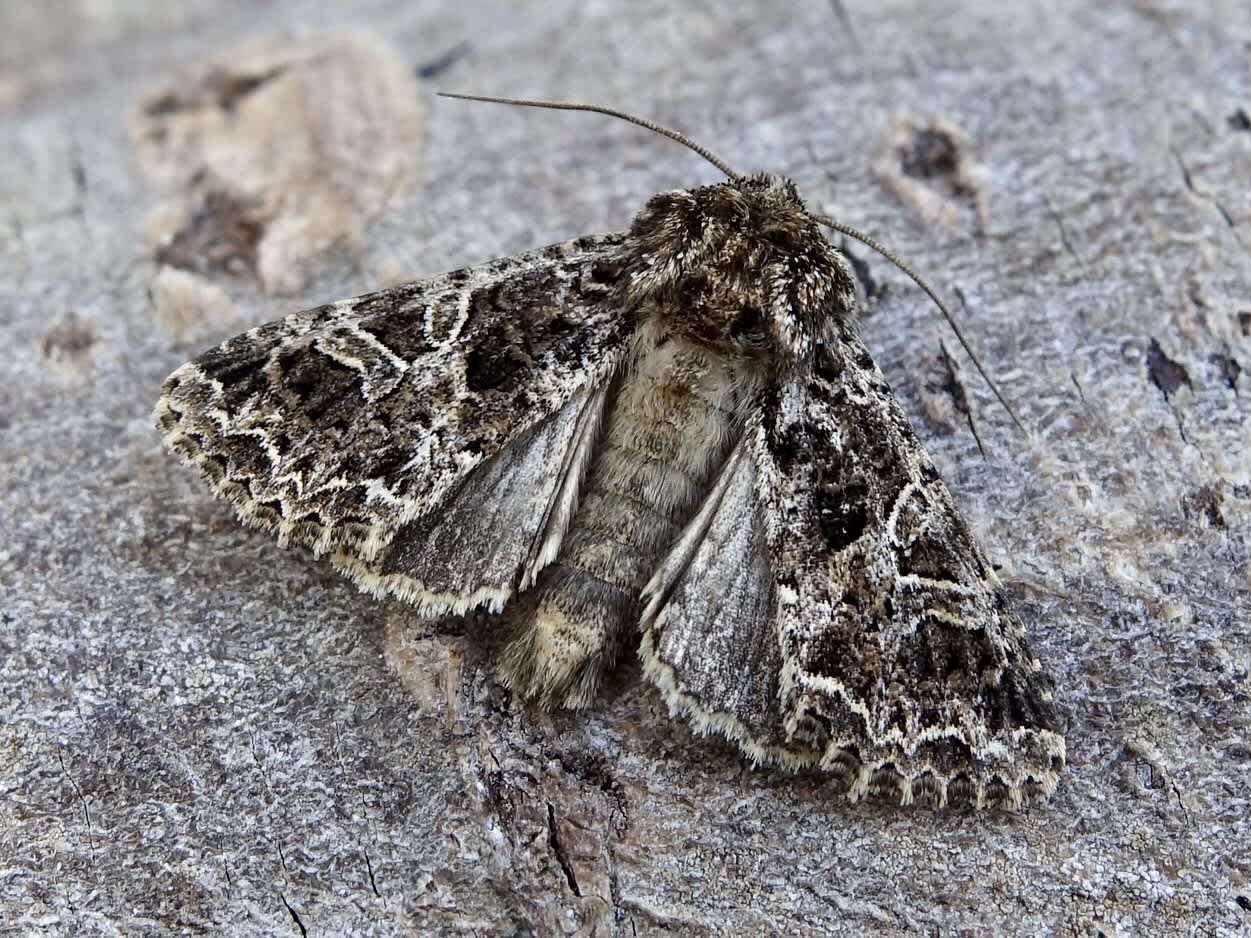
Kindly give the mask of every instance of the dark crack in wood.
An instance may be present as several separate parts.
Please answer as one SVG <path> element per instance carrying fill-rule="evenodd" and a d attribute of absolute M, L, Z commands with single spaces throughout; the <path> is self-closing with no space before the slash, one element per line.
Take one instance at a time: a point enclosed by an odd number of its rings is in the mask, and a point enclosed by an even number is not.
<path fill-rule="evenodd" d="M 570 888 L 577 897 L 581 898 L 582 894 L 572 866 L 563 848 L 558 835 L 554 806 L 551 802 L 547 802 L 547 808 L 549 835 L 549 845 L 563 872 Z"/>
<path fill-rule="evenodd" d="M 307 938 L 308 932 L 299 915 L 295 908 L 289 903 L 284 894 L 280 893 L 280 899 L 287 910 L 298 929 L 302 938 Z"/>
<path fill-rule="evenodd" d="M 1147 354 L 1147 364 L 1149 377 L 1152 382 L 1164 395 L 1167 400 L 1182 386 L 1193 388 L 1193 384 L 1188 372 L 1184 366 L 1170 358 L 1164 351 L 1156 339 L 1152 337 Z"/>

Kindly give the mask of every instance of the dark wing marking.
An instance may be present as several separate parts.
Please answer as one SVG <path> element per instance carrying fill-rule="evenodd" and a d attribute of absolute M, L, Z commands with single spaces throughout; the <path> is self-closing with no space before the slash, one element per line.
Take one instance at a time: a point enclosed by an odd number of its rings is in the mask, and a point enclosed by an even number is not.
<path fill-rule="evenodd" d="M 1064 741 L 1054 728 L 1048 686 L 987 564 L 884 379 L 859 339 L 849 330 L 819 353 L 814 367 L 769 388 L 707 500 L 646 587 L 641 654 L 645 672 L 660 689 L 672 712 L 688 719 L 697 732 L 724 734 L 757 762 L 820 767 L 834 775 L 853 799 L 873 793 L 903 801 L 1018 804 L 1051 793 L 1064 762 Z"/>
<path fill-rule="evenodd" d="M 585 405 L 618 364 L 635 324 L 611 299 L 619 270 L 621 234 L 582 239 L 308 310 L 240 334 L 178 369 L 166 380 L 155 418 L 168 447 L 191 461 L 248 524 L 273 532 L 281 543 L 305 545 L 319 554 L 330 552 L 367 586 L 404 552 L 388 550 L 400 531 L 436 510 L 479 468 L 521 437 L 542 450 L 509 456 L 531 467 L 561 465 L 557 449 L 573 424 L 560 420 L 536 430 L 577 398 Z"/>
<path fill-rule="evenodd" d="M 606 386 L 581 391 L 559 411 L 511 440 L 505 448 L 469 473 L 434 509 L 403 525 L 373 560 L 367 562 L 341 550 L 331 559 L 375 596 L 390 593 L 428 613 L 460 612 L 485 604 L 498 613 L 518 588 L 518 581 L 546 540 L 560 546 L 580 481 L 585 475 L 604 405 Z"/>
<path fill-rule="evenodd" d="M 1056 731 L 1047 682 L 987 562 L 868 351 L 849 327 L 819 351 L 813 370 L 775 388 L 766 397 L 756 451 L 758 500 L 762 505 L 782 662 L 782 692 L 790 729 L 808 732 L 814 724 L 828 741 L 820 765 L 843 776 L 853 798 L 875 791 L 908 800 L 1018 803 L 1051 793 L 1064 762 L 1064 740 Z"/>

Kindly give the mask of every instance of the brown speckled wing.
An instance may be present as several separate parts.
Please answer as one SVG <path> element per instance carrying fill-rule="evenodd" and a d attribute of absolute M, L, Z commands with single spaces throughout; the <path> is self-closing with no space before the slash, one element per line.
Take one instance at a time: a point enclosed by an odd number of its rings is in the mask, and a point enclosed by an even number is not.
<path fill-rule="evenodd" d="M 1048 683 L 987 562 L 878 368 L 851 327 L 818 350 L 813 369 L 772 390 L 765 400 L 756 451 L 757 485 L 770 564 L 770 583 L 782 659 L 781 692 L 790 730 L 823 737 L 820 765 L 843 779 L 853 797 L 873 793 L 908 801 L 1022 804 L 1052 792 L 1064 762 L 1064 743 L 1055 726 Z"/>
<path fill-rule="evenodd" d="M 168 447 L 192 463 L 248 524 L 274 533 L 280 541 L 329 554 L 367 588 L 403 592 L 381 577 L 406 574 L 403 540 L 392 546 L 399 532 L 413 532 L 446 502 L 474 490 L 466 480 L 497 457 L 545 482 L 566 469 L 564 455 L 597 416 L 587 411 L 603 402 L 596 390 L 617 367 L 635 324 L 611 298 L 620 272 L 622 236 L 601 234 L 311 309 L 240 334 L 175 371 L 165 382 L 155 417 Z M 475 599 L 472 559 L 462 557 L 461 578 L 426 608 L 461 608 L 480 601 L 498 605 L 500 574 Z M 544 524 L 549 506 L 534 496 L 512 505 L 527 523 Z M 500 530 L 516 525 L 517 517 L 497 512 Z M 477 550 L 489 551 L 490 542 L 479 539 Z"/>
<path fill-rule="evenodd" d="M 641 654 L 645 671 L 675 714 L 688 720 L 697 732 L 725 735 L 756 762 L 798 768 L 813 765 L 832 774 L 853 800 L 870 795 L 900 802 L 1017 806 L 1052 792 L 1064 763 L 1064 740 L 1055 730 L 1049 689 L 992 572 L 880 372 L 855 333 L 846 326 L 839 337 L 818 350 L 812 366 L 766 388 L 709 497 L 646 587 Z"/>

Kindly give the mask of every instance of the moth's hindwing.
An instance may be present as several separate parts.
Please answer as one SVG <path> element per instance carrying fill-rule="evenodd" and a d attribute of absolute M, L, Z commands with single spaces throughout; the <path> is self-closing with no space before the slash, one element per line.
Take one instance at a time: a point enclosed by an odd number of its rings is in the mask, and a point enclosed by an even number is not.
<path fill-rule="evenodd" d="M 651 584 L 642 649 L 646 670 L 674 711 L 685 715 L 699 731 L 726 734 L 756 760 L 794 766 L 817 765 L 838 777 L 854 799 L 870 794 L 911 802 L 1019 805 L 1051 793 L 1064 763 L 1064 740 L 1056 730 L 1049 689 L 991 570 L 880 372 L 850 326 L 834 342 L 818 351 L 814 367 L 772 386 L 725 471 L 719 505 L 700 514 Z"/>
<path fill-rule="evenodd" d="M 284 545 L 297 544 L 325 553 L 369 590 L 396 593 L 432 612 L 503 603 L 544 536 L 552 536 L 554 502 L 567 495 L 579 467 L 569 453 L 584 453 L 604 399 L 599 389 L 617 365 L 634 327 L 628 315 L 609 299 L 619 270 L 620 234 L 574 241 L 304 311 L 237 336 L 178 369 L 166 380 L 155 416 L 167 446 L 193 463 L 247 524 L 273 532 Z M 426 542 L 435 531 L 464 543 Z M 453 524 L 435 524 L 446 509 Z M 474 527 L 463 526 L 476 508 Z"/>
<path fill-rule="evenodd" d="M 816 763 L 821 753 L 798 734 L 787 734 L 781 690 L 781 646 L 772 608 L 769 561 L 757 490 L 757 470 L 748 435 L 735 447 L 708 499 L 644 590 L 643 634 L 640 649 L 645 674 L 660 688 L 672 712 L 688 719 L 699 733 L 717 733 L 735 741 L 755 762 L 799 767 Z"/>

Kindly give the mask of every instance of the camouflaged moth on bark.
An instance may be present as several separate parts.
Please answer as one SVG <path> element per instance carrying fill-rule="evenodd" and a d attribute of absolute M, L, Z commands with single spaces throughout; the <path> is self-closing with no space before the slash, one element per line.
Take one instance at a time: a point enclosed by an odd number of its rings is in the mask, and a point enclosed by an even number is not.
<path fill-rule="evenodd" d="M 172 373 L 165 384 L 156 419 L 168 447 L 192 462 L 247 523 L 324 555 L 369 593 L 400 598 L 432 616 L 488 607 L 513 633 L 499 672 L 516 694 L 552 708 L 591 705 L 605 671 L 633 647 L 671 710 L 696 730 L 733 739 L 753 762 L 829 771 L 852 798 L 873 795 L 909 802 L 1019 805 L 1051 793 L 1065 761 L 1046 679 L 989 565 L 856 330 L 853 275 L 819 227 L 838 224 L 807 210 L 790 181 L 770 175 L 739 176 L 679 134 L 628 117 L 697 149 L 729 175 L 726 182 L 654 195 L 624 233 L 591 236 L 307 310 L 236 336 Z"/>

